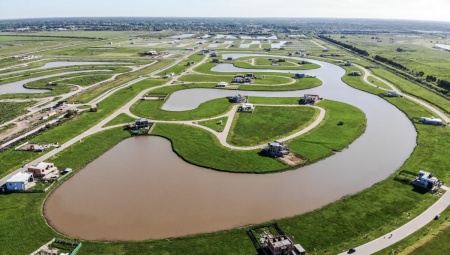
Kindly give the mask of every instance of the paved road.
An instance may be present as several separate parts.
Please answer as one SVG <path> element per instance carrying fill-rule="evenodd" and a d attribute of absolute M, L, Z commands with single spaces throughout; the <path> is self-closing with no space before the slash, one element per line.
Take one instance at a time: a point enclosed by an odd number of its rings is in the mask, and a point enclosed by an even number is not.
<path fill-rule="evenodd" d="M 328 49 L 326 47 L 320 44 L 313 40 L 310 40 L 311 42 L 324 49 Z"/>
<path fill-rule="evenodd" d="M 372 254 L 381 250 L 405 238 L 426 225 L 427 224 L 434 219 L 435 216 L 443 212 L 450 204 L 450 193 L 447 187 L 442 187 L 447 191 L 438 201 L 421 214 L 409 222 L 389 233 L 372 241 L 360 246 L 355 248 L 356 250 L 355 254 L 361 254 L 365 255 Z M 347 254 L 347 251 L 339 254 L 342 255 Z"/>
<path fill-rule="evenodd" d="M 438 109 L 426 102 L 412 96 L 408 95 L 403 95 L 403 97 L 415 102 L 425 107 L 437 115 L 444 121 L 448 124 L 450 122 L 450 118 Z M 369 70 L 359 65 L 353 64 L 357 67 L 364 71 L 364 74 L 363 79 L 368 85 L 375 87 L 378 87 L 370 82 L 369 83 L 368 77 L 371 76 L 389 86 L 391 89 L 401 93 L 396 87 L 396 86 L 389 82 L 381 78 L 376 76 Z M 380 89 L 388 91 L 388 89 L 382 88 L 378 88 Z"/>

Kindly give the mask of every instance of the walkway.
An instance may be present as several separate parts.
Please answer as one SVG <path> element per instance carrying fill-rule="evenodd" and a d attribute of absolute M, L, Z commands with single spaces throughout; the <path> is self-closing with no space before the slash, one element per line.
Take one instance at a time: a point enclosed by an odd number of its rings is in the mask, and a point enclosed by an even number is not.
<path fill-rule="evenodd" d="M 323 49 L 327 49 L 327 48 L 313 40 L 311 40 L 309 41 L 315 44 Z"/>
<path fill-rule="evenodd" d="M 434 219 L 435 216 L 443 212 L 450 204 L 450 192 L 448 191 L 449 187 L 441 187 L 447 191 L 438 201 L 421 214 L 409 222 L 389 233 L 370 242 L 355 248 L 356 250 L 355 254 L 372 254 L 381 250 L 407 237 L 427 224 Z M 344 252 L 339 254 L 340 255 L 348 254 Z"/>
<path fill-rule="evenodd" d="M 448 123 L 450 122 L 450 118 L 448 117 L 442 112 L 438 109 L 423 101 L 419 99 L 412 96 L 403 94 L 403 97 L 415 102 L 425 107 L 441 118 L 444 122 Z M 364 71 L 364 74 L 363 79 L 368 85 L 375 87 L 378 87 L 370 82 L 369 83 L 368 77 L 371 76 L 389 86 L 391 89 L 401 93 L 393 84 L 383 79 L 378 77 L 371 72 L 371 71 L 366 68 L 356 64 L 353 65 L 357 67 Z M 380 89 L 388 91 L 388 89 L 382 88 L 378 88 Z"/>

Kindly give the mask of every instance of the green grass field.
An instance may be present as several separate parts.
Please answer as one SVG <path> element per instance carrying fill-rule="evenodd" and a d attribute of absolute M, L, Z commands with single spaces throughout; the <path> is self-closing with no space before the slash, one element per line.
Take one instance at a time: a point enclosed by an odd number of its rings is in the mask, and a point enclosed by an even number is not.
<path fill-rule="evenodd" d="M 378 87 L 386 89 L 391 90 L 391 88 L 383 82 L 380 81 L 372 76 L 368 76 L 368 80 L 374 85 Z"/>
<path fill-rule="evenodd" d="M 242 68 L 257 69 L 265 69 L 288 70 L 306 70 L 315 69 L 321 67 L 318 65 L 313 63 L 305 64 L 295 64 L 294 60 L 280 56 L 281 58 L 286 59 L 286 62 L 277 62 L 278 65 L 272 65 L 272 61 L 268 60 L 269 57 L 248 57 L 240 58 L 236 59 L 233 63 L 234 66 Z M 254 64 L 251 63 L 252 60 L 254 60 Z"/>
<path fill-rule="evenodd" d="M 221 82 L 223 81 L 231 83 L 234 76 L 232 75 L 210 75 L 192 74 L 191 74 L 183 76 L 180 80 L 182 81 L 193 82 Z M 269 75 L 259 76 L 257 74 L 257 79 L 254 79 L 254 83 L 253 84 L 257 85 L 262 84 L 271 85 L 286 84 L 292 81 L 289 77 Z"/>
<path fill-rule="evenodd" d="M 161 120 L 196 120 L 215 117 L 219 115 L 224 114 L 230 110 L 233 104 L 229 103 L 228 98 L 219 98 L 200 104 L 198 108 L 192 110 L 184 111 L 166 111 L 161 109 L 162 105 L 164 104 L 164 100 L 150 100 L 140 101 L 134 104 L 131 108 L 131 112 L 136 115 L 152 119 Z"/>
<path fill-rule="evenodd" d="M 431 49 L 434 44 L 429 42 L 439 40 L 439 37 L 435 35 L 422 35 L 419 37 L 397 36 L 393 36 L 389 34 L 367 35 L 360 36 L 352 35 L 345 35 L 346 39 L 340 39 L 341 34 L 332 35 L 332 36 L 332 38 L 346 43 L 350 43 L 356 47 L 367 50 L 372 56 L 379 55 L 391 59 L 402 64 L 415 71 L 421 71 L 425 72 L 425 75 L 432 75 L 442 79 L 450 80 L 450 75 L 447 70 L 450 68 L 450 64 L 448 61 L 448 53 Z M 404 50 L 401 52 L 397 51 L 398 47 Z M 380 39 L 372 39 L 372 37 L 377 37 Z"/>
<path fill-rule="evenodd" d="M 23 114 L 29 112 L 25 109 L 35 103 L 33 102 L 0 102 L 0 124 L 2 124 L 19 116 Z"/>
<path fill-rule="evenodd" d="M 171 60 L 163 59 L 154 64 L 150 66 L 135 72 L 122 74 L 116 77 L 116 79 L 101 86 L 97 86 L 93 88 L 88 89 L 77 95 L 69 99 L 70 102 L 75 102 L 86 103 L 110 89 L 118 86 L 134 79 L 138 78 L 139 76 L 148 74 L 154 71 L 171 63 Z M 164 82 L 163 80 L 158 84 L 163 84 Z"/>
<path fill-rule="evenodd" d="M 96 74 L 92 75 L 85 75 L 68 79 L 65 79 L 58 82 L 68 84 L 73 84 L 83 86 L 87 86 L 95 84 L 110 78 L 113 76 L 111 75 L 105 74 L 103 75 L 99 74 Z"/>
<path fill-rule="evenodd" d="M 103 126 L 105 127 L 114 126 L 114 125 L 130 123 L 135 121 L 135 118 L 132 117 L 124 113 L 120 113 L 120 114 Z"/>
<path fill-rule="evenodd" d="M 450 237 L 450 207 L 443 211 L 439 220 L 434 220 L 429 223 L 411 235 L 400 241 L 374 254 L 377 255 L 389 255 L 393 251 L 397 254 L 404 254 L 402 255 L 411 254 L 427 255 L 442 254 L 450 254 L 450 243 L 447 241 Z M 411 215 L 411 218 L 415 217 L 417 215 Z"/>
<path fill-rule="evenodd" d="M 225 126 L 228 120 L 228 117 L 220 117 L 222 118 L 217 118 L 209 120 L 198 122 L 198 124 L 209 128 L 218 132 L 221 132 Z"/>
<path fill-rule="evenodd" d="M 227 142 L 230 144 L 238 146 L 254 146 L 282 138 L 294 133 L 304 128 L 314 121 L 318 114 L 318 110 L 310 107 L 284 107 L 262 106 L 256 106 L 254 113 L 238 112 L 235 116 L 229 135 L 228 133 Z"/>

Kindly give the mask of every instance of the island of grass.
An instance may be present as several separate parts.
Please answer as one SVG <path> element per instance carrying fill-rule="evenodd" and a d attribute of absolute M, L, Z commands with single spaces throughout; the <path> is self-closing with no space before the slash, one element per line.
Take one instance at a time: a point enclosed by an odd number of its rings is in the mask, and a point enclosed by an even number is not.
<path fill-rule="evenodd" d="M 285 137 L 299 131 L 312 123 L 319 113 L 317 108 L 297 106 L 256 106 L 253 113 L 243 112 L 236 113 L 230 132 L 227 138 L 227 142 L 232 145 L 239 146 L 254 146 L 262 144 Z"/>
<path fill-rule="evenodd" d="M 224 114 L 230 110 L 234 104 L 230 103 L 227 98 L 220 98 L 212 100 L 200 104 L 198 108 L 192 110 L 182 111 L 168 111 L 161 109 L 165 101 L 163 100 L 142 100 L 135 103 L 130 109 L 132 113 L 138 116 L 158 120 L 197 120 L 215 117 Z"/>
<path fill-rule="evenodd" d="M 316 69 L 320 67 L 320 65 L 312 63 L 307 61 L 297 60 L 290 58 L 284 58 L 282 55 L 276 58 L 267 56 L 268 57 L 257 57 L 251 56 L 253 57 L 244 57 L 236 59 L 233 63 L 233 65 L 240 68 L 253 69 L 266 69 L 289 70 L 307 70 Z"/>
<path fill-rule="evenodd" d="M 322 83 L 319 79 L 311 77 L 303 79 L 293 79 L 293 74 L 277 73 L 273 73 L 269 75 L 261 75 L 258 73 L 255 78 L 252 84 L 236 84 L 239 88 L 239 90 L 258 91 L 270 91 L 275 90 L 279 91 L 294 90 L 299 90 L 311 88 L 316 87 L 321 85 Z M 230 82 L 233 80 L 234 75 L 219 75 L 197 74 L 184 75 L 184 76 L 180 78 L 180 81 L 192 82 L 196 84 L 199 83 L 207 83 Z"/>
<path fill-rule="evenodd" d="M 228 120 L 228 117 L 224 116 L 226 117 L 222 117 L 204 121 L 198 122 L 198 124 L 209 128 L 218 132 L 222 132 Z"/>
<path fill-rule="evenodd" d="M 193 164 L 222 171 L 252 173 L 262 173 L 275 172 L 294 168 L 268 157 L 263 157 L 259 155 L 260 150 L 232 150 L 225 147 L 220 144 L 215 135 L 201 128 L 190 126 L 175 124 L 157 123 L 154 127 L 152 134 L 165 137 L 172 141 L 174 151 L 185 160 Z M 307 133 L 286 142 L 292 152 L 299 154 L 306 159 L 308 163 L 312 163 L 329 156 L 345 148 L 363 133 L 365 129 L 366 121 L 364 113 L 356 107 L 340 102 L 324 100 L 317 105 L 326 110 L 326 116 L 319 126 Z M 272 98 L 268 100 L 272 102 L 277 99 Z M 292 102 L 299 99 L 291 98 Z M 265 102 L 262 97 L 259 102 Z M 282 99 L 284 103 L 287 99 Z"/>

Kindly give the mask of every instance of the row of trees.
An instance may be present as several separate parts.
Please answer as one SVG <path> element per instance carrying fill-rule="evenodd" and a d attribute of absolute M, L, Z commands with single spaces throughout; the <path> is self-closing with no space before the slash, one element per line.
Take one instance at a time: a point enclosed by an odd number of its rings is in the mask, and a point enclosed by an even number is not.
<path fill-rule="evenodd" d="M 341 46 L 345 48 L 355 52 L 361 55 L 365 56 L 369 56 L 369 53 L 365 50 L 363 50 L 353 46 L 354 45 L 347 44 L 333 39 L 329 37 L 327 37 L 323 35 L 319 35 L 320 38 L 333 43 Z"/>
<path fill-rule="evenodd" d="M 447 90 L 450 90 L 450 81 L 444 80 L 439 80 L 437 84 L 440 87 Z"/>
<path fill-rule="evenodd" d="M 426 74 L 423 71 L 415 72 L 411 70 L 405 66 L 393 60 L 383 57 L 379 55 L 372 57 L 377 61 L 387 64 L 401 70 L 411 73 L 417 77 L 422 77 Z M 450 81 L 437 79 L 436 77 L 431 75 L 427 75 L 425 79 L 428 82 L 435 82 L 439 88 L 443 89 L 437 89 L 440 93 L 447 94 L 450 92 Z M 353 46 L 333 39 L 329 36 L 319 35 L 321 39 L 328 41 L 346 48 L 365 56 L 369 56 L 369 53 L 367 51 L 359 49 Z M 416 79 L 417 82 L 424 84 L 424 81 L 420 79 Z M 405 51 L 399 47 L 397 50 L 399 52 Z M 429 83 L 428 86 L 432 86 Z"/>
<path fill-rule="evenodd" d="M 387 64 L 393 66 L 402 70 L 409 71 L 409 69 L 403 65 L 392 60 L 378 55 L 377 55 L 373 58 L 376 60 Z"/>

